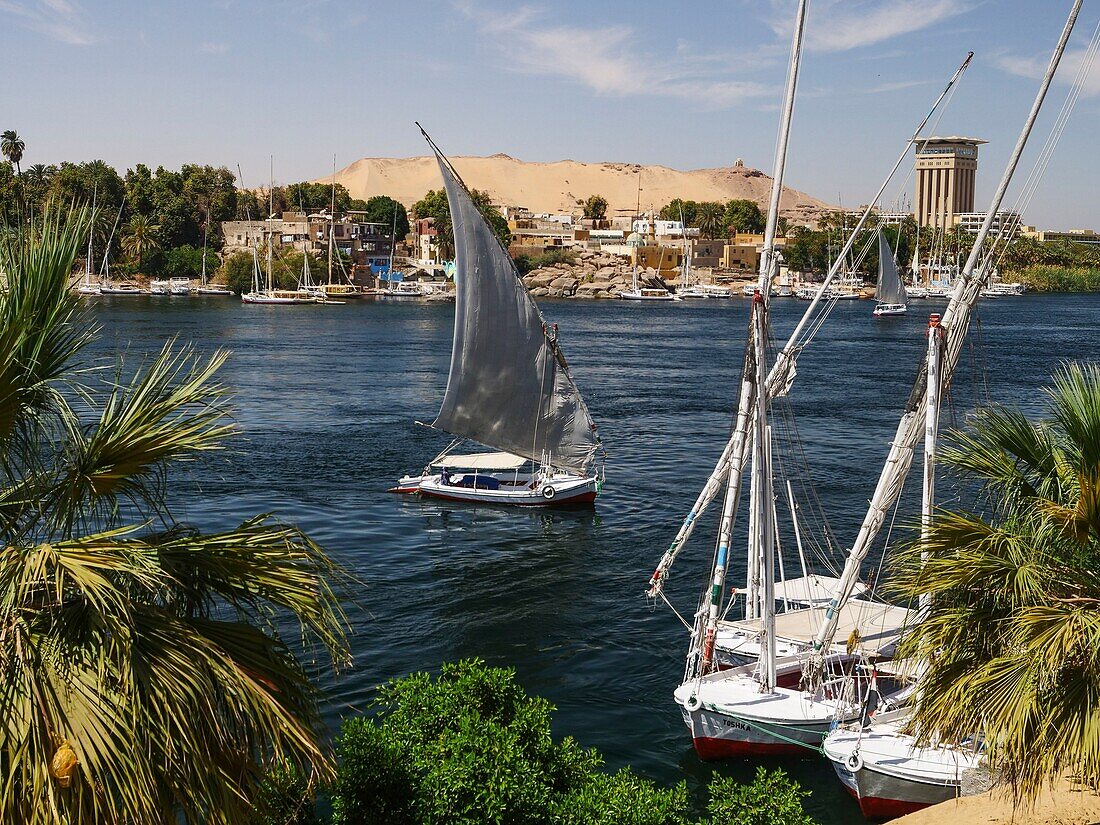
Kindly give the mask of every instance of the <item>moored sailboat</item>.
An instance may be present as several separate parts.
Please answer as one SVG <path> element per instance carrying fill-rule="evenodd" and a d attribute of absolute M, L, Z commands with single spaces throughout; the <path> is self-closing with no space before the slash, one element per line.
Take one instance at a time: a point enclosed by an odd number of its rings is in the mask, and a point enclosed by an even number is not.
<path fill-rule="evenodd" d="M 547 323 L 527 290 L 514 263 L 484 219 L 453 167 L 428 137 L 437 158 L 452 218 L 456 256 L 456 309 L 452 356 L 445 397 L 432 427 L 456 436 L 456 440 L 428 464 L 420 474 L 403 477 L 393 491 L 451 500 L 528 506 L 591 503 L 602 488 L 602 471 L 593 470 L 601 447 L 595 426 L 560 349 L 556 326 Z M 457 455 L 454 449 L 467 440 L 485 446 L 496 452 Z"/>

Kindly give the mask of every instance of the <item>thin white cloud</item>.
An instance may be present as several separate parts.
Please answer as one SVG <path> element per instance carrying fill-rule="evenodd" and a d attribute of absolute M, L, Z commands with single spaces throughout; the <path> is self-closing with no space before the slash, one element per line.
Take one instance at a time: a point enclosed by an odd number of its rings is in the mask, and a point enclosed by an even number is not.
<path fill-rule="evenodd" d="M 922 80 L 907 81 L 887 82 L 875 85 L 863 91 L 866 94 L 878 94 L 895 92 L 926 85 L 932 81 Z"/>
<path fill-rule="evenodd" d="M 908 34 L 923 30 L 968 11 L 976 5 L 976 0 L 821 0 L 811 5 L 806 32 L 806 45 L 811 50 L 821 52 L 842 52 L 877 44 Z M 794 6 L 790 0 L 771 0 L 772 11 L 769 22 L 776 34 L 790 36 Z"/>
<path fill-rule="evenodd" d="M 71 45 L 87 45 L 96 42 L 91 27 L 84 12 L 76 3 L 69 0 L 0 0 L 0 13 L 14 17 L 23 27 L 46 35 L 58 41 Z"/>
<path fill-rule="evenodd" d="M 640 53 L 635 30 L 630 25 L 613 25 L 589 28 L 547 22 L 547 15 L 532 6 L 486 12 L 470 0 L 461 0 L 454 5 L 475 23 L 483 34 L 489 35 L 511 70 L 533 74 L 563 77 L 585 86 L 598 94 L 610 96 L 661 96 L 725 106 L 773 94 L 772 86 L 734 76 L 739 66 L 750 63 L 750 55 L 735 58 L 693 54 L 689 45 L 681 41 L 671 55 L 660 58 Z M 756 54 L 758 60 L 768 60 L 766 55 Z"/>
<path fill-rule="evenodd" d="M 1066 51 L 1059 68 L 1057 80 L 1064 85 L 1072 84 L 1082 71 L 1086 72 L 1082 82 L 1081 94 L 1087 97 L 1094 97 L 1100 94 L 1100 72 L 1095 70 L 1095 59 L 1085 66 L 1088 53 L 1083 47 Z M 994 63 L 1004 71 L 1015 76 L 1036 79 L 1042 78 L 1049 64 L 1049 57 L 1024 57 L 1006 54 L 994 57 Z"/>
<path fill-rule="evenodd" d="M 203 42 L 199 47 L 200 52 L 208 54 L 224 54 L 229 51 L 229 44 L 222 42 Z"/>

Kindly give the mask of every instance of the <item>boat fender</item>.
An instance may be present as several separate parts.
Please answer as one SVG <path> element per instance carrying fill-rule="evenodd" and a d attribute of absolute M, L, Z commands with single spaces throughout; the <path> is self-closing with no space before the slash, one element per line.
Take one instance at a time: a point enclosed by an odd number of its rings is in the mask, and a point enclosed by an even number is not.
<path fill-rule="evenodd" d="M 556 493 L 555 488 L 551 485 L 547 484 L 547 485 L 543 487 L 541 493 L 545 500 L 551 500 L 555 497 Z"/>
<path fill-rule="evenodd" d="M 863 769 L 864 765 L 864 761 L 858 751 L 855 751 L 847 758 L 845 763 L 848 770 L 854 774 Z"/>
<path fill-rule="evenodd" d="M 684 703 L 685 709 L 689 712 L 694 712 L 700 710 L 703 703 L 699 697 L 693 694 L 686 699 Z"/>

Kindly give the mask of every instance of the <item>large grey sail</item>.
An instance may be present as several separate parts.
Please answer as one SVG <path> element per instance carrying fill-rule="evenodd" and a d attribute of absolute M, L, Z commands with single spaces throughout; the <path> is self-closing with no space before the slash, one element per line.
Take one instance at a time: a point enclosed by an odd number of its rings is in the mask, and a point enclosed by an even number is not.
<path fill-rule="evenodd" d="M 884 235 L 880 231 L 879 236 L 879 277 L 875 300 L 881 303 L 898 304 L 907 304 L 907 293 L 899 275 L 893 253 Z"/>
<path fill-rule="evenodd" d="M 549 329 L 523 284 L 513 262 L 444 158 L 436 153 L 448 200 L 455 240 L 457 293 L 452 357 L 446 393 L 434 426 L 453 434 L 536 461 L 548 460 L 554 466 L 583 473 L 599 446 L 595 426 L 558 350 L 553 330 Z"/>

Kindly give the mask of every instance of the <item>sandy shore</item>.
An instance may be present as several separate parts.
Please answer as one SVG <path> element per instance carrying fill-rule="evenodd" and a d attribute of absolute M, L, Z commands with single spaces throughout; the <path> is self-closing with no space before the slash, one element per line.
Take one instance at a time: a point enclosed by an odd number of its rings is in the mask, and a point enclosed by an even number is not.
<path fill-rule="evenodd" d="M 987 825 L 1057 825 L 1081 825 L 1100 823 L 1100 797 L 1089 790 L 1063 780 L 1051 790 L 1045 791 L 1031 808 L 1022 808 L 1014 812 L 1010 793 L 996 790 L 985 795 L 964 798 L 934 806 L 892 821 L 900 825 Z"/>

